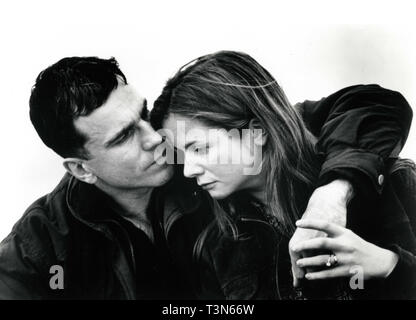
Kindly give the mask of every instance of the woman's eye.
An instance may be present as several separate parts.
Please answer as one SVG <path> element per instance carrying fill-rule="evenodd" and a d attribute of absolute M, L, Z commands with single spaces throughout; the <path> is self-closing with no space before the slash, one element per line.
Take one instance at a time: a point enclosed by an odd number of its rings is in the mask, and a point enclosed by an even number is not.
<path fill-rule="evenodd" d="M 208 152 L 209 148 L 208 146 L 199 146 L 201 147 L 196 147 L 194 148 L 194 152 L 198 154 L 206 154 Z"/>

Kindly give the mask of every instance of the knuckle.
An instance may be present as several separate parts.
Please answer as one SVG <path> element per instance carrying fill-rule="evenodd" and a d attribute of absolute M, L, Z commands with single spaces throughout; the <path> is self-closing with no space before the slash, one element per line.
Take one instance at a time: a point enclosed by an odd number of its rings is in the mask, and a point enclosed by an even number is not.
<path fill-rule="evenodd" d="M 327 229 L 330 228 L 331 224 L 329 222 L 325 221 L 321 223 L 321 225 L 323 229 Z"/>
<path fill-rule="evenodd" d="M 348 265 L 353 263 L 354 261 L 353 257 L 349 255 L 342 257 L 342 260 L 343 264 L 347 264 Z"/>
<path fill-rule="evenodd" d="M 328 239 L 324 238 L 322 239 L 321 239 L 318 241 L 319 245 L 323 247 L 328 245 Z"/>
<path fill-rule="evenodd" d="M 345 233 L 348 235 L 352 235 L 353 233 L 351 229 L 346 229 Z"/>
<path fill-rule="evenodd" d="M 353 246 L 348 243 L 345 245 L 345 251 L 352 254 L 353 252 L 354 254 L 355 250 L 354 246 Z"/>

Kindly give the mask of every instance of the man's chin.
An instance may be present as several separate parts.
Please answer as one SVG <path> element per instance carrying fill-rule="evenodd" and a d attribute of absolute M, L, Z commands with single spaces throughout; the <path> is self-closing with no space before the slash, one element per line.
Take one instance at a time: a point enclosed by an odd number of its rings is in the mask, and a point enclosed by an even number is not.
<path fill-rule="evenodd" d="M 174 173 L 174 169 L 173 165 L 169 165 L 165 164 L 166 165 L 162 165 L 156 173 L 155 171 L 155 178 L 157 178 L 156 184 L 158 184 L 155 186 L 161 186 L 165 184 L 172 178 Z"/>

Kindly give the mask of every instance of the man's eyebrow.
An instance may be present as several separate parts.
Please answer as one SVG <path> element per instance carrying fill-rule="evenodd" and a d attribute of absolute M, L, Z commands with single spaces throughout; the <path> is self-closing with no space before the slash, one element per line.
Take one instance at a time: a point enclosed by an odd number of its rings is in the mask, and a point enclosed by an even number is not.
<path fill-rule="evenodd" d="M 147 99 L 144 99 L 142 103 L 142 107 L 140 111 L 140 116 L 143 120 L 143 118 L 147 118 L 149 112 L 147 108 Z"/>
<path fill-rule="evenodd" d="M 134 130 L 136 123 L 137 122 L 133 121 L 131 123 L 127 125 L 123 128 L 117 133 L 111 139 L 105 143 L 105 147 L 107 148 L 111 146 L 118 140 L 123 136 L 128 133 L 132 131 L 130 130 Z"/>
<path fill-rule="evenodd" d="M 144 98 L 143 102 L 142 105 L 143 103 L 142 110 L 144 109 L 147 109 L 147 100 L 148 99 Z"/>

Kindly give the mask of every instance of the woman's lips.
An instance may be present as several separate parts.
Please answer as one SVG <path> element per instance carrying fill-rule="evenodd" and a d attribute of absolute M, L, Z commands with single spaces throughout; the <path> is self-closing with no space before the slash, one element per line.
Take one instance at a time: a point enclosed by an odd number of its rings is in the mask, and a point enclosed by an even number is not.
<path fill-rule="evenodd" d="M 200 187 L 204 189 L 205 190 L 207 190 L 213 188 L 213 187 L 216 182 L 216 181 L 208 183 L 200 184 Z"/>

